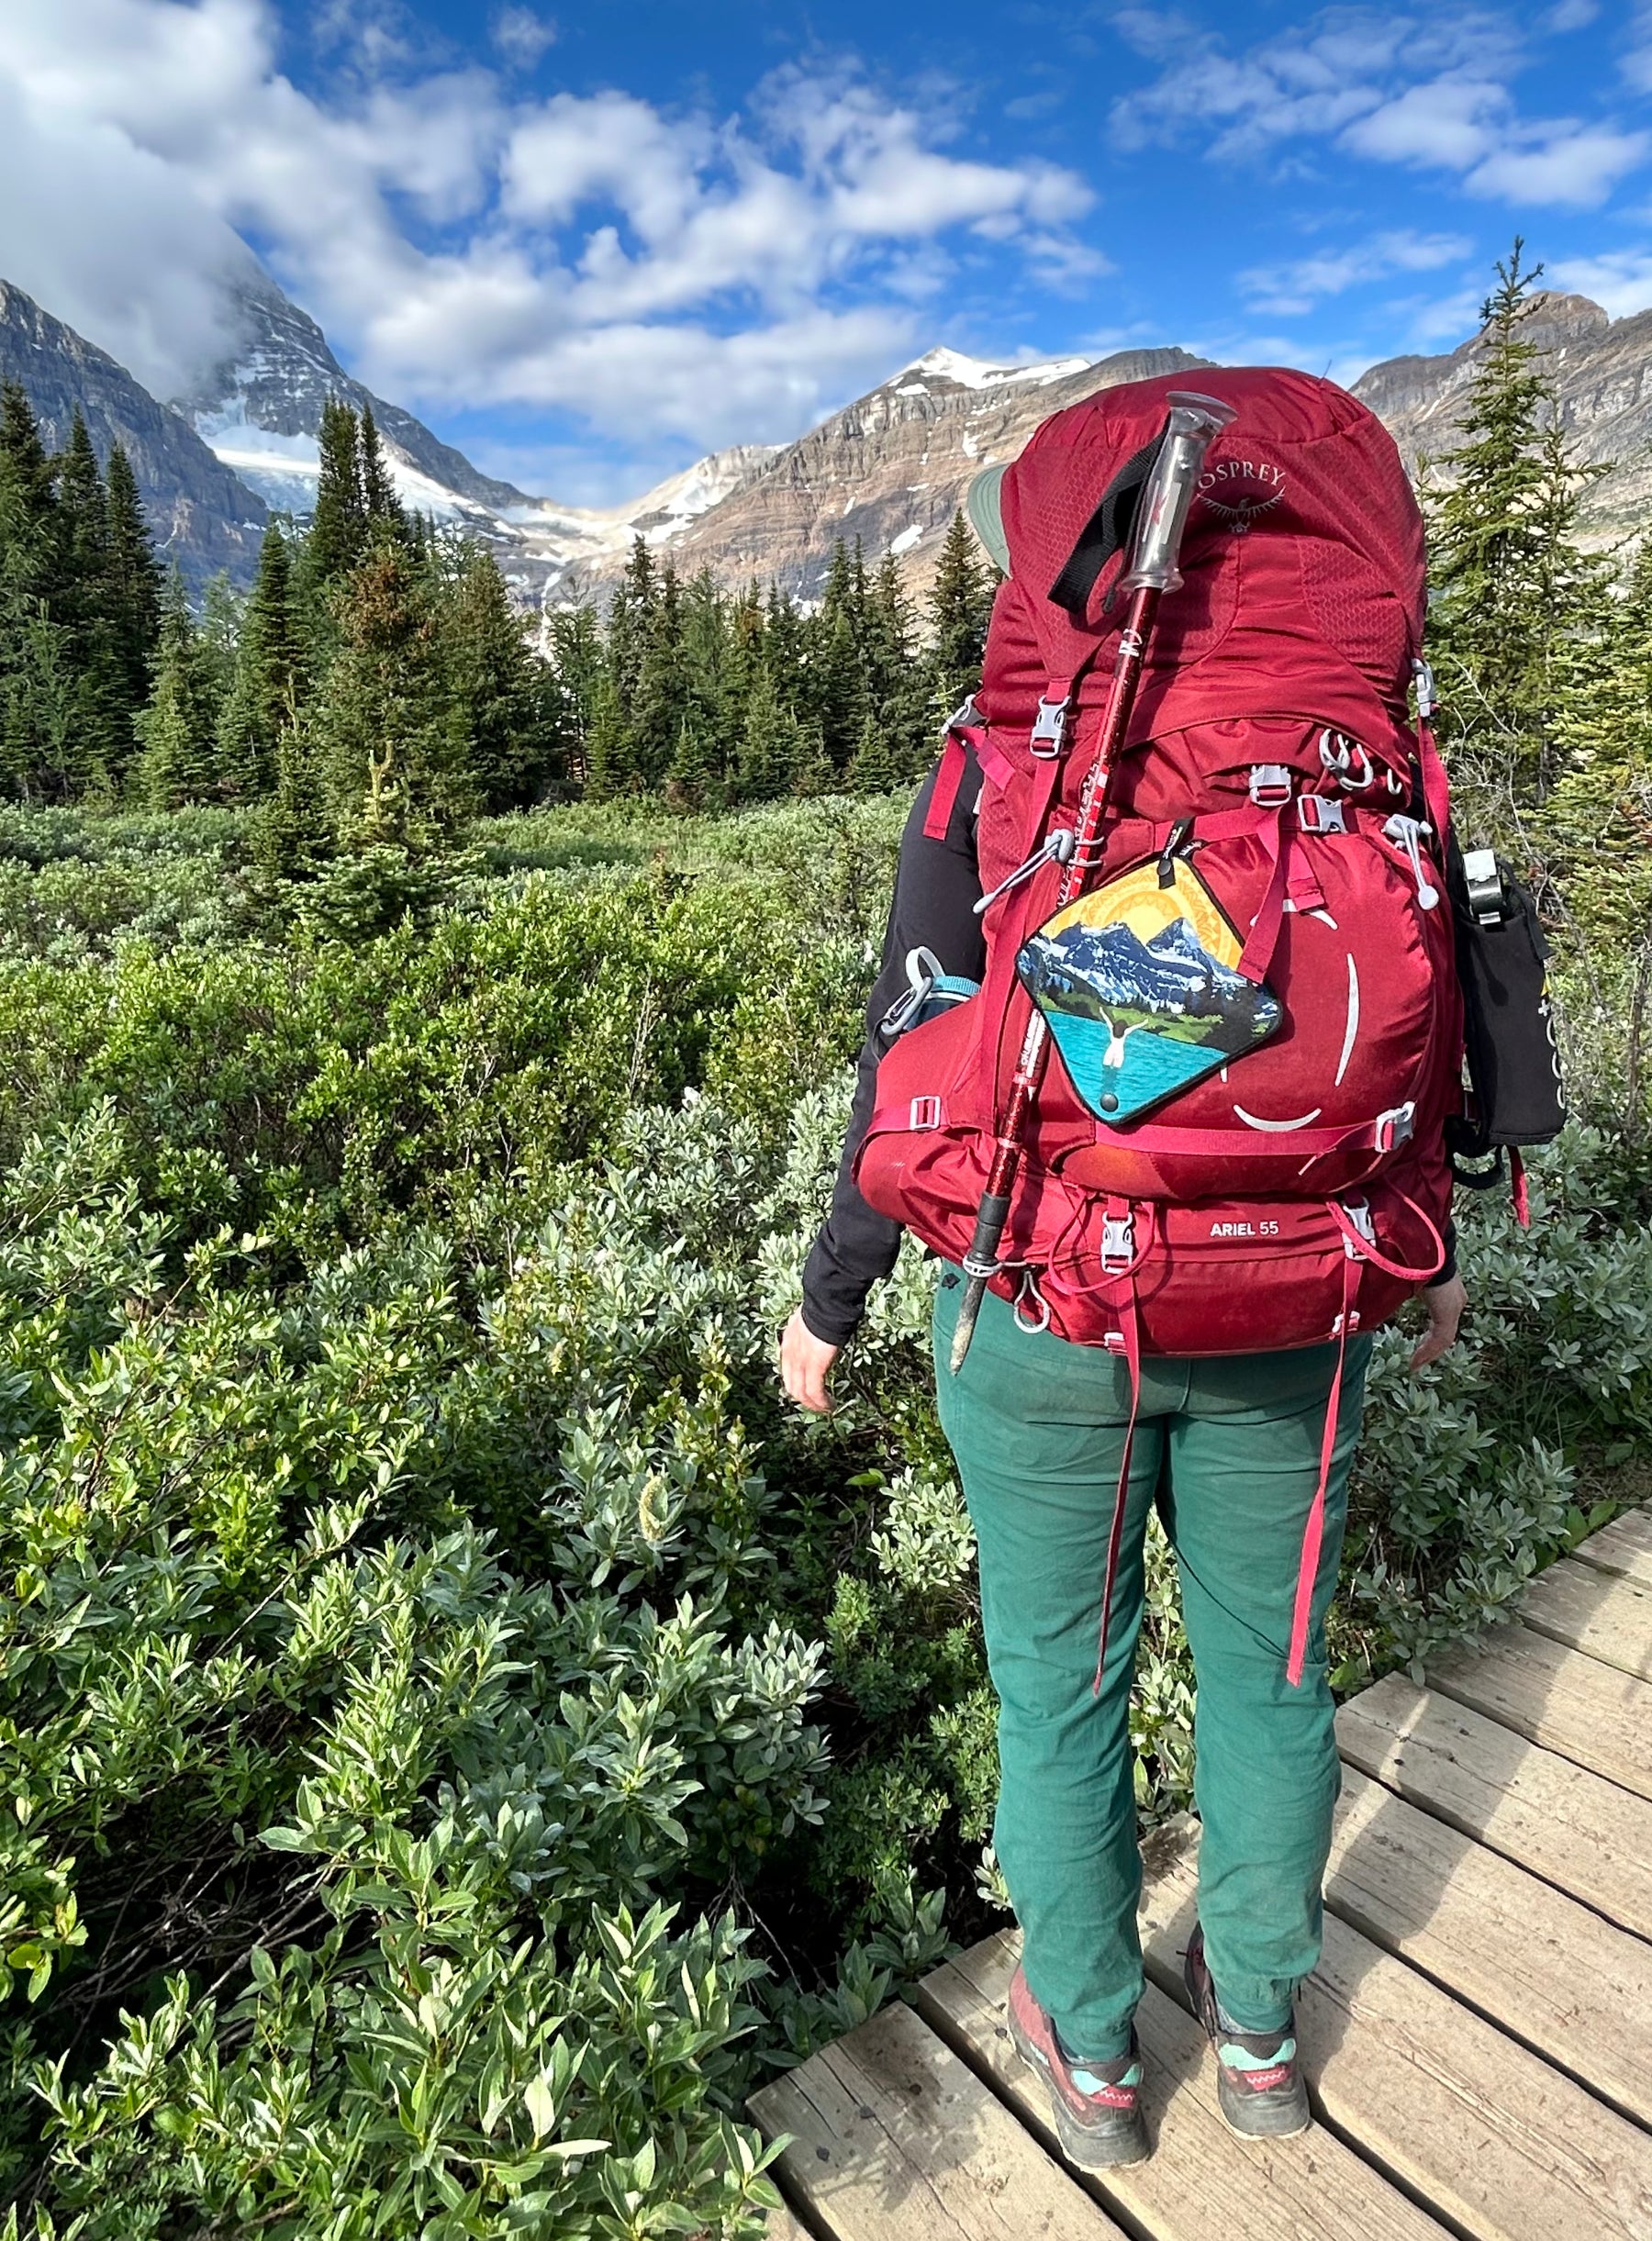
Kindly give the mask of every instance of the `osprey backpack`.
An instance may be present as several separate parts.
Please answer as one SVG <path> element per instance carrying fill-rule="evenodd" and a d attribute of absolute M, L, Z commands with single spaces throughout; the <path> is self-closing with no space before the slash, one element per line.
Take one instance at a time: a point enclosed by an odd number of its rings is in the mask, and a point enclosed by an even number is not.
<path fill-rule="evenodd" d="M 1036 1101 L 993 1288 L 1024 1325 L 1126 1355 L 1207 1355 L 1319 1345 L 1378 1325 L 1443 1266 L 1451 1182 L 1444 1124 L 1461 1104 L 1463 1024 L 1443 864 L 1450 820 L 1446 778 L 1424 719 L 1407 712 L 1422 654 L 1425 591 L 1422 520 L 1392 440 L 1370 411 L 1333 384 L 1281 369 L 1200 370 L 1200 385 L 1235 413 L 1208 453 L 1178 556 L 1182 584 L 1165 595 L 1081 898 L 1054 912 L 1120 642 L 1122 614 L 1110 598 L 1175 377 L 1111 388 L 1048 419 L 1003 477 L 999 499 L 1010 567 L 995 600 L 980 690 L 952 721 L 927 828 L 943 833 L 971 748 L 984 775 L 977 825 L 987 959 L 981 987 L 898 1038 L 885 1055 L 855 1172 L 864 1197 L 954 1264 L 965 1260 L 1031 1008 L 1043 1009 L 1055 1049 Z"/>

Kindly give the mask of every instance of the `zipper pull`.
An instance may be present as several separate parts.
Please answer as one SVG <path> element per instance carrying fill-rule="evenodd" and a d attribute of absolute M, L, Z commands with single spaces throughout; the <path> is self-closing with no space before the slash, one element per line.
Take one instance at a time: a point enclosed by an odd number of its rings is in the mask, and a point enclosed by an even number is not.
<path fill-rule="evenodd" d="M 1384 837 L 1402 851 L 1408 858 L 1415 878 L 1420 907 L 1425 910 L 1433 910 L 1440 900 L 1439 892 L 1429 881 L 1422 861 L 1421 840 L 1432 836 L 1432 828 L 1427 824 L 1401 814 L 1395 814 L 1383 826 Z"/>
<path fill-rule="evenodd" d="M 1157 884 L 1161 889 L 1169 889 L 1175 885 L 1175 859 L 1186 851 L 1196 822 L 1192 816 L 1176 821 L 1157 862 Z"/>
<path fill-rule="evenodd" d="M 1069 829 L 1058 829 L 1050 834 L 1039 850 L 988 893 L 985 894 L 974 907 L 975 915 L 981 916 L 1001 897 L 1021 883 L 1032 876 L 1047 863 L 1054 862 L 1065 866 L 1071 861 L 1076 846 L 1076 833 Z"/>

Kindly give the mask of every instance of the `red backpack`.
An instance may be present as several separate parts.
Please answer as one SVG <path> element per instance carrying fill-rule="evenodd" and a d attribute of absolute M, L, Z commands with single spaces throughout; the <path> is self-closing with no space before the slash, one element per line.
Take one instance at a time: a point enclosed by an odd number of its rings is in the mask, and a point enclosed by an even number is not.
<path fill-rule="evenodd" d="M 1443 1122 L 1460 1104 L 1462 1020 L 1443 868 L 1448 811 L 1445 777 L 1425 725 L 1407 716 L 1426 604 L 1422 520 L 1392 441 L 1370 411 L 1335 385 L 1289 370 L 1200 370 L 1200 386 L 1236 412 L 1210 452 L 1180 551 L 1181 586 L 1165 596 L 1087 893 L 1126 897 L 1125 923 L 1099 930 L 1127 957 L 1074 998 L 1065 971 L 1097 931 L 1051 921 L 1064 845 L 1091 759 L 1121 633 L 1108 594 L 1123 563 L 1117 530 L 1163 428 L 1174 377 L 1112 388 L 1047 420 L 1003 479 L 1000 502 L 1010 569 L 995 603 L 981 689 L 949 733 L 927 829 L 943 834 L 971 745 L 985 776 L 977 820 L 988 961 L 980 992 L 900 1037 L 886 1055 L 855 1174 L 865 1199 L 955 1264 L 967 1253 L 1016 1057 L 1034 998 L 1090 1006 L 1044 1074 L 993 1286 L 1027 1326 L 1127 1355 L 1208 1355 L 1310 1346 L 1377 1326 L 1441 1268 L 1451 1185 Z M 1247 971 L 1260 964 L 1275 1009 L 1258 1041 L 1133 1117 L 1110 1118 L 1098 1082 L 1126 1082 L 1133 1031 L 1180 1065 L 1199 1024 L 1168 987 L 1195 985 L 1188 923 L 1171 921 L 1181 896 L 1199 922 L 1227 929 Z"/>

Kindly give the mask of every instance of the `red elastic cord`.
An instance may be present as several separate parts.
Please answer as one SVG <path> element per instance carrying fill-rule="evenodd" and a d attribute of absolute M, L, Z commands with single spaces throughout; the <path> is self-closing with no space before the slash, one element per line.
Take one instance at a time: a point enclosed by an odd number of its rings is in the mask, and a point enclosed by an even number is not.
<path fill-rule="evenodd" d="M 1359 1263 L 1351 1255 L 1345 1255 L 1337 1359 L 1329 1396 L 1321 1455 L 1319 1479 L 1303 1534 L 1287 1669 L 1288 1684 L 1294 1689 L 1301 1683 L 1323 1538 L 1326 1496 L 1334 1454 L 1347 1344 L 1359 1280 Z"/>
<path fill-rule="evenodd" d="M 1530 1229 L 1531 1218 L 1528 1181 L 1523 1156 L 1519 1149 L 1512 1145 L 1508 1146 L 1512 1198 L 1517 1221 L 1523 1229 Z"/>
<path fill-rule="evenodd" d="M 966 765 L 966 744 L 958 733 L 949 730 L 937 773 L 931 802 L 923 825 L 924 837 L 935 841 L 944 841 Z"/>
<path fill-rule="evenodd" d="M 1141 1387 L 1141 1356 L 1133 1278 L 1126 1279 L 1121 1322 L 1131 1388 L 1131 1410 L 1126 1428 L 1109 1542 L 1102 1596 L 1096 1670 L 1092 1691 L 1093 1700 L 1100 1696 L 1109 1636 L 1111 1610 L 1116 1578 L 1129 1490 L 1134 1435 L 1139 1411 Z"/>

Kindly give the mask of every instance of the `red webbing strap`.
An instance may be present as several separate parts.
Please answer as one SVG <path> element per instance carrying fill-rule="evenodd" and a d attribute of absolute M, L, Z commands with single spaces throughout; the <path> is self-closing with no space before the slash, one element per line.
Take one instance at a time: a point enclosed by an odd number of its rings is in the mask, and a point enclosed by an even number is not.
<path fill-rule="evenodd" d="M 1511 1145 L 1508 1150 L 1512 1199 L 1518 1224 L 1524 1230 L 1531 1227 L 1531 1212 L 1527 1175 L 1522 1153 L 1518 1147 Z"/>
<path fill-rule="evenodd" d="M 1419 750 L 1425 801 L 1434 832 L 1440 848 L 1444 849 L 1450 823 L 1448 780 L 1432 728 L 1423 720 L 1418 726 Z"/>
<path fill-rule="evenodd" d="M 1236 968 L 1240 975 L 1256 984 L 1263 982 L 1278 940 L 1289 876 L 1289 832 L 1296 823 L 1294 809 L 1288 828 L 1285 808 L 1260 821 L 1256 831 L 1273 864 L 1271 878 Z"/>
<path fill-rule="evenodd" d="M 950 730 L 947 734 L 935 781 L 930 807 L 922 827 L 924 837 L 936 842 L 944 841 L 966 766 L 966 736 Z"/>
<path fill-rule="evenodd" d="M 986 777 L 1002 790 L 1006 790 L 1017 775 L 1016 767 L 992 741 L 989 731 L 983 728 L 978 736 L 972 739 L 978 762 Z"/>
<path fill-rule="evenodd" d="M 1359 1265 L 1351 1254 L 1345 1255 L 1337 1359 L 1330 1391 L 1321 1452 L 1319 1479 L 1304 1531 L 1298 1574 L 1287 1670 L 1288 1685 L 1296 1689 L 1301 1682 L 1323 1540 L 1327 1489 L 1334 1462 L 1347 1347 L 1359 1279 Z"/>
<path fill-rule="evenodd" d="M 1109 1638 L 1111 1614 L 1129 1492 L 1134 1435 L 1138 1419 L 1141 1392 L 1141 1362 L 1139 1332 L 1133 1276 L 1125 1278 L 1124 1299 L 1121 1310 L 1121 1327 L 1131 1387 L 1131 1410 L 1126 1428 L 1109 1542 L 1102 1594 L 1096 1670 L 1091 1698 L 1099 1698 Z"/>

